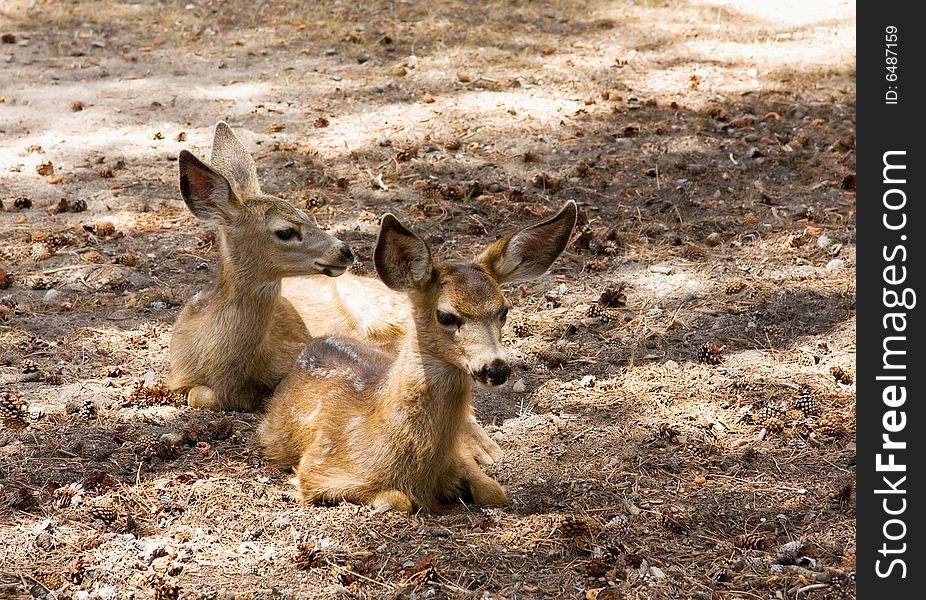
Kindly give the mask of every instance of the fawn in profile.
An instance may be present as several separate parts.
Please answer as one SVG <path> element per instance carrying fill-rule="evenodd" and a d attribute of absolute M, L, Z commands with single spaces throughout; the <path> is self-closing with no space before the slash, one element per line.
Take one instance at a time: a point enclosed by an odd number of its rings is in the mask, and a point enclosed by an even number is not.
<path fill-rule="evenodd" d="M 433 510 L 468 490 L 476 503 L 499 506 L 507 501 L 503 488 L 483 472 L 467 448 L 474 381 L 491 387 L 503 384 L 511 373 L 500 339 L 508 308 L 499 284 L 534 278 L 544 274 L 567 245 L 575 225 L 578 208 L 570 201 L 553 218 L 507 235 L 487 247 L 473 262 L 434 262 L 428 245 L 390 214 L 384 215 L 373 259 L 378 275 L 390 289 L 407 294 L 412 310 L 395 354 L 361 341 L 337 337 L 312 338 L 306 343 L 293 369 L 270 399 L 259 437 L 267 457 L 278 466 L 295 467 L 296 481 L 304 500 L 312 502 L 350 501 L 369 505 L 379 510 Z"/>
<path fill-rule="evenodd" d="M 189 406 L 217 410 L 257 411 L 290 369 L 308 335 L 307 327 L 293 305 L 281 295 L 282 278 L 314 274 L 340 276 L 355 259 L 348 245 L 320 230 L 310 217 L 283 200 L 261 192 L 254 161 L 226 123 L 216 125 L 209 166 L 185 150 L 179 156 L 180 189 L 187 207 L 198 219 L 217 226 L 220 258 L 218 278 L 213 288 L 198 293 L 187 303 L 175 323 L 170 346 L 169 386 L 173 391 L 187 392 Z"/>

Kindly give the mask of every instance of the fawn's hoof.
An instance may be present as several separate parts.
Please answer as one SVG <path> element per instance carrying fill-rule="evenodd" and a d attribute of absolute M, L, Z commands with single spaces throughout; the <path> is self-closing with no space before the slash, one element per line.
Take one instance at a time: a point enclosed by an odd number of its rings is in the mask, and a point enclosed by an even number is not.
<path fill-rule="evenodd" d="M 471 489 L 474 501 L 478 504 L 489 506 L 502 506 L 507 504 L 507 497 L 503 487 L 497 482 L 489 478 L 485 478 L 484 480 L 477 483 L 471 483 Z"/>
<path fill-rule="evenodd" d="M 375 515 L 390 510 L 394 510 L 404 512 L 412 512 L 412 503 L 408 496 L 402 492 L 397 490 L 389 490 L 378 493 L 370 504 L 373 507 Z"/>
<path fill-rule="evenodd" d="M 188 391 L 187 398 L 187 404 L 192 408 L 196 408 L 214 411 L 220 411 L 221 409 L 212 389 L 206 386 L 195 386 Z"/>

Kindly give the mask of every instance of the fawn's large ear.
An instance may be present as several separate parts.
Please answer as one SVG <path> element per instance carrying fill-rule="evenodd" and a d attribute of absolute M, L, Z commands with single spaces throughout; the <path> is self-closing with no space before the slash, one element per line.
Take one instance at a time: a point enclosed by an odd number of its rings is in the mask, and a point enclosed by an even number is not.
<path fill-rule="evenodd" d="M 182 196 L 187 206 L 196 217 L 204 221 L 216 223 L 228 220 L 234 217 L 240 206 L 232 191 L 226 178 L 198 159 L 188 151 L 184 150 L 180 152 L 178 163 L 179 167 L 180 187 Z"/>
<path fill-rule="evenodd" d="M 382 218 L 380 231 L 373 257 L 376 270 L 382 281 L 391 289 L 402 292 L 425 289 L 431 282 L 433 278 L 432 256 L 429 247 L 423 240 L 403 226 L 390 212 Z"/>
<path fill-rule="evenodd" d="M 257 176 L 256 165 L 254 159 L 237 137 L 227 123 L 221 121 L 215 126 L 210 163 L 214 169 L 223 175 L 228 181 L 236 194 L 242 197 L 259 195 L 261 191 Z"/>
<path fill-rule="evenodd" d="M 577 221 L 577 207 L 575 202 L 570 200 L 556 215 L 545 221 L 506 235 L 490 245 L 479 255 L 475 262 L 484 266 L 499 283 L 504 283 L 535 278 L 545 273 L 568 244 Z"/>

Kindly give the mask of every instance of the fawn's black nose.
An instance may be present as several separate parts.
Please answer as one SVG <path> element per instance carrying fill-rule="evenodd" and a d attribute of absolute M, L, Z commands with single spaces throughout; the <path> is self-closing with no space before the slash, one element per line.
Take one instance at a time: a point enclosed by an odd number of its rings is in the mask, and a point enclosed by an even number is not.
<path fill-rule="evenodd" d="M 341 248 L 340 252 L 343 258 L 348 262 L 354 262 L 354 255 L 352 251 L 348 245 L 344 244 Z"/>
<path fill-rule="evenodd" d="M 483 367 L 480 374 L 483 381 L 489 385 L 496 386 L 503 384 L 508 380 L 511 371 L 509 365 L 504 361 L 500 359 L 496 359 L 491 363 Z"/>

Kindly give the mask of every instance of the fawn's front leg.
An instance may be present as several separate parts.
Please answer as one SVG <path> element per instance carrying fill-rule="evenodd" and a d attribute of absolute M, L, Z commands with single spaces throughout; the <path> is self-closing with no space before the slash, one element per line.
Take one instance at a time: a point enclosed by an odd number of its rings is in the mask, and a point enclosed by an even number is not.
<path fill-rule="evenodd" d="M 474 414 L 469 414 L 467 421 L 464 427 L 463 438 L 464 452 L 468 454 L 480 465 L 487 466 L 501 460 L 504 454 L 499 446 L 488 434 L 485 430 L 478 422 Z"/>

